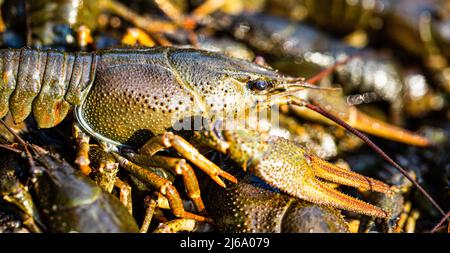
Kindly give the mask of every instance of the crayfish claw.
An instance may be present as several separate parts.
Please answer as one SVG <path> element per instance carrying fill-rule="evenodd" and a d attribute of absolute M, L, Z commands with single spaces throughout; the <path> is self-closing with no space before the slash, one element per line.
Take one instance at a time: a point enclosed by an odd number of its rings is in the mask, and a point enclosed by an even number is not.
<path fill-rule="evenodd" d="M 389 186 L 382 183 L 376 180 L 367 178 L 356 173 L 340 168 L 307 153 L 304 149 L 293 142 L 280 137 L 272 137 L 267 141 L 268 145 L 264 153 L 252 162 L 249 171 L 266 182 L 268 184 L 292 196 L 321 205 L 328 206 L 355 212 L 371 216 L 386 218 L 388 214 L 380 208 L 349 196 L 330 187 L 324 182 L 320 181 L 317 176 L 333 182 L 377 191 L 385 193 L 390 193 Z"/>
<path fill-rule="evenodd" d="M 218 176 L 220 176 L 226 179 L 231 182 L 236 184 L 238 181 L 234 176 L 222 170 L 220 170 L 218 174 Z"/>
<path fill-rule="evenodd" d="M 380 208 L 370 204 L 347 195 L 329 187 L 325 184 L 316 179 L 309 181 L 309 184 L 304 186 L 300 194 L 297 193 L 298 197 L 310 201 L 314 203 L 323 205 L 330 206 L 341 209 L 355 212 L 371 216 L 377 217 L 384 218 L 388 217 L 388 213 Z"/>
<path fill-rule="evenodd" d="M 238 182 L 236 178 L 230 174 L 222 170 L 219 170 L 217 173 L 217 175 L 211 175 L 211 179 L 213 180 L 219 185 L 224 188 L 226 188 L 226 184 L 223 181 L 219 176 L 221 176 L 229 181 L 230 181 L 235 184 Z"/>
<path fill-rule="evenodd" d="M 218 185 L 224 188 L 226 188 L 226 184 L 224 183 L 222 179 L 221 179 L 217 176 L 212 176 L 211 179 L 215 181 Z"/>
<path fill-rule="evenodd" d="M 370 134 L 392 140 L 404 143 L 421 147 L 426 147 L 432 144 L 430 140 L 425 137 L 407 130 L 372 117 L 356 109 L 356 107 L 350 107 L 349 109 L 351 114 L 353 114 L 352 121 L 348 123 L 355 128 Z"/>
<path fill-rule="evenodd" d="M 309 156 L 314 173 L 317 177 L 336 183 L 353 187 L 362 188 L 360 189 L 380 192 L 386 194 L 392 194 L 392 189 L 391 191 L 390 186 L 378 180 L 373 179 L 369 177 L 364 176 L 353 171 L 341 168 L 333 164 L 314 156 Z"/>

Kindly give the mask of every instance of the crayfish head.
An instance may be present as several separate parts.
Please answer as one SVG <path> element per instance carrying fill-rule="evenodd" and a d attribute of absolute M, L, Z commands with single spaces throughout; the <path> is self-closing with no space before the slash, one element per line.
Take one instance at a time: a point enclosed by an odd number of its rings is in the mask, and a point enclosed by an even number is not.
<path fill-rule="evenodd" d="M 168 61 L 179 77 L 179 79 L 195 96 L 196 101 L 202 103 L 204 111 L 207 111 L 209 115 L 220 113 L 227 113 L 227 116 L 238 114 L 249 108 L 253 108 L 259 103 L 268 99 L 268 96 L 274 94 L 285 91 L 291 91 L 295 88 L 299 88 L 299 79 L 288 77 L 279 73 L 274 69 L 241 59 L 226 56 L 222 54 L 200 50 L 186 49 L 181 49 L 167 51 Z M 219 118 L 224 118 L 222 114 Z"/>

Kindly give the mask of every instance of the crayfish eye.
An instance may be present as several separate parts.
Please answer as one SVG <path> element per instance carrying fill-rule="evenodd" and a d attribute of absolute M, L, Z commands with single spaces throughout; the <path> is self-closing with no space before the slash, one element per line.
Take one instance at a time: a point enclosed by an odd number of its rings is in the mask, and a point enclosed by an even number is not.
<path fill-rule="evenodd" d="M 267 89 L 270 85 L 268 81 L 262 80 L 252 80 L 248 82 L 249 87 L 253 90 L 257 90 L 261 91 Z"/>

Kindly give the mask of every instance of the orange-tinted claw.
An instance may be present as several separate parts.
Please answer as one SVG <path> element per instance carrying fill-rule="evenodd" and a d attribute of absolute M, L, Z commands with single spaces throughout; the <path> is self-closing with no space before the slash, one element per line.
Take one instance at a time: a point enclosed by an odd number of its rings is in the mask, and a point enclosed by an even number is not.
<path fill-rule="evenodd" d="M 211 179 L 214 181 L 220 186 L 224 188 L 226 188 L 226 185 L 220 177 L 216 176 L 211 176 Z"/>
<path fill-rule="evenodd" d="M 224 188 L 226 188 L 226 185 L 220 177 L 220 176 L 232 182 L 233 183 L 237 183 L 237 179 L 235 177 L 228 173 L 222 170 L 219 170 L 217 173 L 217 175 L 211 175 L 211 179 L 212 179 L 219 185 Z"/>
<path fill-rule="evenodd" d="M 336 208 L 342 209 L 376 217 L 384 218 L 388 217 L 388 213 L 379 208 L 375 206 L 352 197 L 331 188 L 326 185 L 315 178 L 310 180 L 307 184 L 302 187 L 302 190 L 297 197 L 305 199 L 314 203 L 323 205 L 332 206 Z"/>
<path fill-rule="evenodd" d="M 357 174 L 349 173 L 344 174 L 343 169 L 326 166 L 323 170 L 320 164 L 327 165 L 317 160 L 319 158 L 306 159 L 311 156 L 306 154 L 306 151 L 296 144 L 286 139 L 279 137 L 271 137 L 269 143 L 269 148 L 258 159 L 254 159 L 249 167 L 249 171 L 266 182 L 268 184 L 279 189 L 284 192 L 298 198 L 318 204 L 351 211 L 371 216 L 380 217 L 388 217 L 386 212 L 377 207 L 351 197 L 331 188 L 316 178 L 317 174 L 322 175 L 338 174 L 340 176 L 329 176 L 336 181 L 340 181 L 350 185 L 355 185 L 370 186 L 369 182 L 363 182 L 367 179 Z M 372 189 L 376 189 L 382 192 L 389 192 L 388 187 L 380 182 L 374 182 L 377 180 L 372 180 Z M 357 183 L 350 182 L 354 178 Z"/>
<path fill-rule="evenodd" d="M 390 187 L 386 184 L 382 182 L 359 174 L 352 171 L 341 168 L 335 165 L 325 161 L 319 158 L 314 156 L 309 156 L 313 168 L 315 176 L 319 177 L 326 180 L 336 183 L 349 186 L 361 188 L 365 190 L 375 191 L 387 194 L 392 194 Z"/>
<path fill-rule="evenodd" d="M 222 170 L 218 173 L 218 176 L 220 176 L 228 180 L 233 183 L 237 183 L 238 181 L 234 176 Z"/>
<path fill-rule="evenodd" d="M 311 103 L 345 122 L 352 127 L 364 132 L 377 136 L 404 143 L 419 146 L 427 146 L 431 145 L 431 141 L 424 137 L 407 130 L 372 117 L 360 111 L 354 106 L 349 106 L 344 97 L 339 95 L 333 94 L 318 90 L 311 90 L 308 91 L 308 98 L 311 102 Z M 330 124 L 335 124 L 337 123 L 308 108 L 301 106 L 293 106 L 289 109 L 298 116 Z"/>
<path fill-rule="evenodd" d="M 412 145 L 421 146 L 425 147 L 431 145 L 431 141 L 424 137 L 401 128 L 374 118 L 357 110 L 356 107 L 350 107 L 350 117 L 347 123 L 353 127 L 364 132 L 385 138 L 396 141 Z"/>
<path fill-rule="evenodd" d="M 330 113 L 340 118 L 352 127 L 369 134 L 396 141 L 411 145 L 425 147 L 431 145 L 431 141 L 424 137 L 407 130 L 372 117 L 362 112 L 358 111 L 356 107 L 346 107 L 342 106 L 339 99 L 332 101 L 338 104 L 328 105 L 329 101 L 324 104 L 320 104 L 320 106 Z M 324 117 L 316 112 L 312 111 L 307 108 L 297 107 L 292 107 L 291 110 L 300 117 L 323 122 L 329 124 L 336 124 L 336 123 Z M 328 98 L 323 100 L 329 100 Z"/>

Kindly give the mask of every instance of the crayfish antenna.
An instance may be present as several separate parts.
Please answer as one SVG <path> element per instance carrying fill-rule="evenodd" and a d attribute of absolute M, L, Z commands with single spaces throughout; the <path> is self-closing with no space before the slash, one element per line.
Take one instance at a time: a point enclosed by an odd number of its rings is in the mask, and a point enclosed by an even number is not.
<path fill-rule="evenodd" d="M 35 169 L 36 167 L 35 162 L 28 148 L 29 144 L 12 129 L 1 119 L 0 118 L 0 123 L 8 130 L 23 147 L 25 151 L 29 164 L 32 169 Z"/>
<path fill-rule="evenodd" d="M 300 100 L 294 97 L 291 97 L 291 104 L 298 106 L 303 106 L 314 111 L 331 120 L 343 127 L 350 132 L 355 135 L 362 140 L 372 149 L 391 165 L 395 168 L 417 187 L 419 190 L 430 202 L 446 219 L 450 221 L 450 217 L 446 217 L 446 214 L 440 206 L 436 202 L 420 184 L 409 175 L 405 169 L 404 169 L 374 143 L 365 135 L 331 113 L 325 110 L 318 106 L 311 104 L 304 100 Z"/>
<path fill-rule="evenodd" d="M 325 77 L 329 75 L 335 71 L 338 67 L 346 64 L 355 58 L 360 56 L 359 54 L 356 54 L 346 57 L 344 60 L 335 62 L 333 65 L 327 68 L 310 78 L 306 80 L 307 83 L 314 84 L 316 83 Z"/>
<path fill-rule="evenodd" d="M 437 231 L 442 225 L 445 221 L 446 220 L 450 217 L 450 211 L 445 215 L 446 216 L 442 218 L 439 223 L 435 226 L 434 227 L 431 231 L 431 233 L 433 233 Z M 449 231 L 450 233 L 450 229 L 449 227 Z"/>
<path fill-rule="evenodd" d="M 10 151 L 17 154 L 21 154 L 23 153 L 22 150 L 17 149 L 12 146 L 13 145 L 9 146 L 11 145 L 0 144 L 0 148 Z"/>

